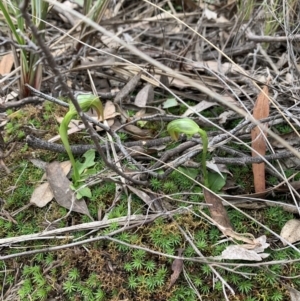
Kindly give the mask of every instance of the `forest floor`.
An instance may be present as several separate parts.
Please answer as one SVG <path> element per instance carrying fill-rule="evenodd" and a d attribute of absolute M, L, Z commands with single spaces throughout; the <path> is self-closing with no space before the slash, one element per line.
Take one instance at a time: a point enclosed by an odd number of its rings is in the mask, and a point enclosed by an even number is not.
<path fill-rule="evenodd" d="M 40 28 L 40 41 L 29 23 L 25 25 L 20 41 L 10 33 L 3 7 L 0 11 L 0 269 L 1 300 L 90 300 L 169 300 L 173 301 L 214 300 L 269 301 L 300 300 L 300 251 L 296 243 L 300 238 L 299 223 L 300 155 L 297 150 L 299 146 L 299 82 L 300 78 L 299 47 L 299 28 L 300 4 L 296 1 L 222 1 L 209 4 L 191 0 L 173 1 L 103 1 L 81 5 L 80 1 L 55 3 L 43 18 L 45 30 Z M 10 7 L 16 16 L 12 21 L 21 20 L 34 11 L 31 7 L 16 12 Z M 24 65 L 16 63 L 23 60 L 36 59 L 26 72 Z M 75 98 L 85 113 L 77 115 L 73 103 Z M 70 145 L 74 160 L 67 153 L 66 139 Z M 79 14 L 87 15 L 90 22 L 87 26 Z"/>

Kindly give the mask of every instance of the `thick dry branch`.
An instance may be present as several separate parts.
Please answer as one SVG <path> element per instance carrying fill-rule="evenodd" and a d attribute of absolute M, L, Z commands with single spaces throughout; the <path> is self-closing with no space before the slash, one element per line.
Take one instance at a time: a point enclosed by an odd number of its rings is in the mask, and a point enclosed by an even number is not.
<path fill-rule="evenodd" d="M 23 106 L 27 104 L 35 104 L 42 103 L 45 101 L 41 98 L 36 96 L 32 96 L 30 97 L 24 98 L 18 101 L 11 101 L 7 102 L 4 104 L 0 104 L 0 112 L 4 112 L 9 109 L 22 107 Z"/>
<path fill-rule="evenodd" d="M 288 158 L 294 157 L 294 154 L 288 151 L 283 151 L 285 152 L 268 155 L 267 155 L 263 157 L 249 157 L 249 156 L 230 158 L 226 158 L 214 157 L 213 159 L 214 163 L 219 164 L 227 164 L 242 165 L 256 163 L 261 163 L 266 161 L 283 159 Z"/>
<path fill-rule="evenodd" d="M 66 153 L 66 151 L 63 145 L 55 143 L 52 143 L 36 137 L 32 135 L 28 135 L 26 138 L 26 142 L 27 142 L 29 146 L 35 149 L 42 149 L 60 153 Z M 142 140 L 124 143 L 124 147 L 129 148 L 133 146 L 137 146 L 148 147 L 158 146 L 162 145 L 171 141 L 171 137 L 166 137 L 164 138 L 160 138 L 152 140 L 146 140 L 142 141 Z M 73 154 L 77 155 L 81 155 L 85 153 L 87 150 L 91 149 L 95 149 L 95 146 L 91 144 L 87 145 L 75 145 L 71 146 L 71 150 Z M 118 145 L 115 145 L 115 149 L 119 152 L 119 148 Z M 105 150 L 107 146 L 101 146 L 103 150 Z"/>

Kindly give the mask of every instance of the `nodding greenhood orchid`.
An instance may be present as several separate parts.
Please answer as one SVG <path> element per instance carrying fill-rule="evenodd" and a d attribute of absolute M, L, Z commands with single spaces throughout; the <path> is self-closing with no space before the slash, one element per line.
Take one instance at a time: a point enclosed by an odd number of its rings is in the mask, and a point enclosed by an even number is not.
<path fill-rule="evenodd" d="M 75 161 L 74 157 L 72 153 L 68 139 L 68 126 L 72 119 L 73 119 L 77 116 L 77 112 L 73 104 L 70 104 L 69 110 L 64 117 L 59 129 L 59 134 L 66 150 L 71 162 L 73 169 L 73 174 L 72 178 L 74 187 L 77 187 L 80 177 Z M 97 112 L 98 120 L 101 115 L 103 121 L 104 120 L 103 113 L 103 108 L 102 103 L 99 98 L 99 97 L 92 94 L 82 94 L 77 96 L 77 100 L 79 105 L 83 112 L 86 112 L 91 109 L 96 109 L 94 110 Z"/>
<path fill-rule="evenodd" d="M 199 127 L 198 124 L 191 119 L 187 118 L 183 118 L 181 119 L 173 120 L 168 124 L 167 129 L 170 135 L 173 140 L 177 141 L 180 133 L 183 133 L 190 137 L 197 133 L 199 133 L 201 137 L 203 146 L 202 157 L 203 177 L 205 186 L 208 187 L 209 183 L 208 182 L 208 177 L 206 164 L 206 160 L 208 145 L 208 140 L 206 132 Z"/>

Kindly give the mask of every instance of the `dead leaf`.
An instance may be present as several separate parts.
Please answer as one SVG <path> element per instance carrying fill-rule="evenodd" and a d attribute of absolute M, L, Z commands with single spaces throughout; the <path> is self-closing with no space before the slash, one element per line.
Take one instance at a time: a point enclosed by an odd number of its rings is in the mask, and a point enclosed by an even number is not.
<path fill-rule="evenodd" d="M 253 117 L 258 120 L 265 118 L 269 116 L 269 109 L 268 88 L 267 84 L 260 93 L 257 98 L 254 108 L 253 113 Z M 255 157 L 259 154 L 263 156 L 266 154 L 266 144 L 265 140 L 264 135 L 266 135 L 266 131 L 262 131 L 259 127 L 256 127 L 251 131 L 252 149 L 257 152 L 252 151 L 252 156 Z M 262 192 L 266 190 L 265 183 L 265 163 L 263 162 L 258 164 L 252 164 L 255 192 Z"/>
<path fill-rule="evenodd" d="M 14 63 L 14 58 L 12 53 L 10 52 L 2 57 L 0 64 L 0 75 L 8 74 L 11 70 Z"/>
<path fill-rule="evenodd" d="M 154 91 L 152 85 L 148 83 L 139 91 L 135 98 L 134 104 L 139 107 L 144 108 L 147 104 L 148 103 L 153 101 L 154 97 Z"/>
<path fill-rule="evenodd" d="M 146 203 L 151 210 L 154 210 L 153 206 L 153 202 L 150 197 L 147 193 L 143 191 L 133 187 L 134 186 L 127 185 L 127 187 L 143 201 Z"/>
<path fill-rule="evenodd" d="M 225 177 L 221 174 L 224 173 L 228 174 L 232 176 L 232 175 L 225 164 L 217 164 L 211 161 L 207 161 L 206 164 L 207 164 L 207 168 L 208 168 L 214 171 L 224 178 Z"/>
<path fill-rule="evenodd" d="M 265 258 L 266 258 L 270 255 L 266 253 L 259 253 L 255 250 L 250 250 L 246 248 L 245 248 L 241 245 L 230 245 L 223 251 L 221 256 L 216 258 L 221 259 L 240 260 L 256 261 L 260 261 Z"/>
<path fill-rule="evenodd" d="M 173 272 L 171 276 L 170 283 L 168 287 L 169 290 L 175 283 L 183 269 L 183 260 L 181 259 L 176 258 L 173 262 L 172 264 L 172 268 Z M 177 250 L 178 252 L 177 256 L 180 257 L 181 257 L 184 250 L 185 249 L 180 248 Z"/>
<path fill-rule="evenodd" d="M 290 243 L 294 243 L 298 241 L 300 241 L 300 220 L 295 219 L 291 219 L 284 225 L 281 231 L 280 236 Z M 283 239 L 282 242 L 285 247 L 287 244 Z"/>
<path fill-rule="evenodd" d="M 291 301 L 300 301 L 300 292 L 297 290 L 287 285 L 283 284 L 289 292 L 290 293 Z"/>
<path fill-rule="evenodd" d="M 48 182 L 46 182 L 36 187 L 31 197 L 30 202 L 32 204 L 36 205 L 36 206 L 41 208 L 45 206 L 53 199 L 53 195 L 52 191 Z M 60 163 L 60 167 L 62 168 L 64 175 L 66 175 L 70 172 L 71 168 L 71 162 L 69 161 L 65 161 Z M 42 169 L 46 171 L 47 163 L 41 160 L 33 159 L 29 160 L 36 166 Z M 41 179 L 43 182 L 46 178 L 46 174 L 44 174 Z"/>
<path fill-rule="evenodd" d="M 73 192 L 70 187 L 71 182 L 67 178 L 63 173 L 63 171 L 59 163 L 55 161 L 49 164 L 46 168 L 46 172 L 48 181 L 50 185 L 51 190 L 57 203 L 63 207 L 69 209 L 72 207 L 72 212 L 73 211 L 84 214 L 88 216 L 93 220 L 90 214 L 86 204 L 84 200 L 77 200 Z M 74 202 L 73 207 L 72 204 L 72 199 Z"/>
<path fill-rule="evenodd" d="M 259 253 L 263 252 L 263 251 L 271 245 L 266 242 L 267 238 L 266 235 L 263 235 L 259 237 L 255 239 L 254 238 L 254 242 L 256 246 L 253 250 L 254 250 Z"/>
<path fill-rule="evenodd" d="M 70 160 L 66 160 L 68 161 L 64 161 L 60 163 L 60 167 L 62 168 L 64 175 L 66 175 L 67 176 L 71 169 L 72 165 Z"/>
<path fill-rule="evenodd" d="M 205 200 L 206 203 L 210 205 L 211 206 L 208 206 L 212 219 L 215 221 L 217 226 L 219 225 L 225 228 L 226 229 L 232 229 L 232 228 L 229 217 L 220 197 L 216 195 L 215 195 L 208 190 L 203 187 L 203 191 Z M 223 228 L 219 228 L 222 232 L 223 232 Z"/>
<path fill-rule="evenodd" d="M 41 208 L 47 205 L 53 198 L 53 194 L 50 188 L 50 186 L 48 182 L 46 182 L 42 184 L 35 188 L 31 196 L 30 203 L 37 206 L 37 207 Z"/>
<path fill-rule="evenodd" d="M 163 102 L 163 109 L 167 109 L 173 107 L 175 107 L 179 105 L 178 101 L 174 98 L 168 98 L 167 100 Z"/>
<path fill-rule="evenodd" d="M 104 119 L 109 119 L 113 118 L 117 115 L 119 114 L 117 113 L 116 112 L 116 108 L 113 102 L 108 100 L 109 101 L 106 101 L 104 108 Z"/>
<path fill-rule="evenodd" d="M 215 102 L 202 101 L 196 105 L 191 107 L 186 110 L 184 114 L 181 115 L 185 117 L 186 117 L 195 113 L 196 112 L 200 112 L 205 110 L 213 106 L 217 105 L 217 103 Z"/>
<path fill-rule="evenodd" d="M 124 127 L 124 129 L 130 133 L 133 137 L 134 138 L 151 138 L 151 134 L 150 130 L 142 129 L 134 125 L 130 124 Z"/>

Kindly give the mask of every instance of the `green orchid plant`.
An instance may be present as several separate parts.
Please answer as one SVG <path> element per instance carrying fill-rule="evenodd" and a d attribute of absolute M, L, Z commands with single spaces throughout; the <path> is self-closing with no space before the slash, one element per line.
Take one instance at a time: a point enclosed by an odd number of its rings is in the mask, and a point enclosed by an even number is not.
<path fill-rule="evenodd" d="M 72 178 L 73 182 L 73 186 L 75 189 L 79 189 L 80 175 L 81 173 L 80 166 L 75 160 L 73 155 L 71 149 L 68 138 L 68 128 L 70 121 L 77 116 L 77 112 L 73 104 L 70 104 L 69 110 L 64 117 L 59 129 L 59 134 L 72 164 L 73 172 Z M 77 100 L 79 105 L 83 112 L 86 112 L 91 109 L 95 109 L 99 120 L 100 115 L 102 118 L 104 121 L 103 112 L 103 108 L 102 103 L 99 98 L 99 97 L 92 94 L 82 94 L 77 96 Z"/>
<path fill-rule="evenodd" d="M 219 192 L 226 183 L 226 176 L 220 173 L 212 172 L 208 173 L 206 160 L 208 148 L 208 140 L 206 132 L 199 127 L 196 122 L 191 119 L 187 118 L 180 119 L 174 120 L 168 124 L 167 129 L 169 133 L 173 140 L 177 141 L 180 133 L 183 133 L 190 137 L 197 133 L 199 133 L 201 137 L 202 141 L 203 148 L 202 155 L 202 170 L 204 186 L 215 192 Z"/>
<path fill-rule="evenodd" d="M 204 185 L 209 188 L 209 180 L 206 163 L 206 159 L 208 146 L 208 140 L 206 132 L 199 127 L 198 124 L 191 119 L 187 118 L 183 118 L 181 119 L 173 120 L 168 124 L 167 129 L 172 139 L 176 141 L 178 140 L 180 133 L 185 133 L 188 137 L 192 137 L 194 134 L 199 133 L 201 137 L 203 146 L 202 157 L 202 162 Z"/>

